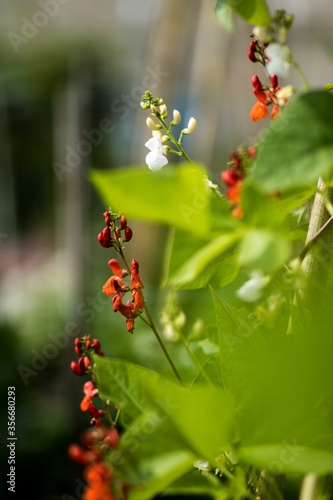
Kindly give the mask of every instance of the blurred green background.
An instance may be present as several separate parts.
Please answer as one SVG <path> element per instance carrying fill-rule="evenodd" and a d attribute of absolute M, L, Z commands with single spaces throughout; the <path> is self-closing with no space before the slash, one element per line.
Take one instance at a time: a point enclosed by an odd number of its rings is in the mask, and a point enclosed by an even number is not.
<path fill-rule="evenodd" d="M 133 337 L 127 333 L 122 316 L 113 315 L 110 300 L 101 294 L 101 287 L 110 275 L 107 262 L 114 254 L 98 246 L 97 233 L 104 228 L 104 206 L 87 180 L 90 167 L 104 169 L 143 163 L 147 151 L 143 145 L 151 135 L 145 124 L 147 113 L 140 108 L 141 95 L 147 88 L 166 102 L 170 110 L 178 108 L 185 122 L 193 115 L 199 121 L 195 139 L 188 137 L 183 146 L 193 159 L 205 163 L 212 172 L 212 179 L 219 184 L 219 174 L 228 160 L 228 154 L 240 144 L 251 145 L 263 124 L 252 124 L 249 113 L 254 101 L 250 77 L 259 69 L 246 59 L 251 28 L 239 20 L 234 34 L 225 33 L 213 20 L 213 0 L 97 0 L 93 3 L 76 0 L 2 1 L 0 25 L 0 254 L 0 326 L 3 352 L 1 366 L 1 425 L 3 440 L 1 459 L 7 474 L 6 422 L 7 386 L 15 386 L 17 399 L 17 430 L 16 467 L 17 489 L 36 499 L 50 500 L 62 498 L 64 494 L 75 497 L 81 470 L 67 458 L 68 443 L 78 440 L 89 419 L 79 409 L 82 392 L 82 379 L 75 378 L 69 367 L 75 356 L 69 330 L 75 326 L 82 333 L 98 337 L 107 355 L 128 359 L 168 374 L 169 370 L 152 335 L 138 324 Z M 333 5 L 330 0 L 275 1 L 268 1 L 270 9 L 284 8 L 296 15 L 289 46 L 314 87 L 332 81 L 332 54 L 331 24 Z M 138 259 L 154 316 L 165 304 L 165 292 L 155 293 L 162 279 L 167 229 L 130 220 L 134 236 L 126 249 L 128 257 Z M 190 330 L 200 311 L 208 329 L 215 324 L 212 302 L 208 292 L 179 293 L 180 303 L 187 317 L 186 328 Z M 195 371 L 185 351 L 169 344 L 182 370 L 190 378 Z M 287 82 L 299 86 L 298 78 L 293 75 Z M 233 297 L 233 288 L 224 293 Z"/>

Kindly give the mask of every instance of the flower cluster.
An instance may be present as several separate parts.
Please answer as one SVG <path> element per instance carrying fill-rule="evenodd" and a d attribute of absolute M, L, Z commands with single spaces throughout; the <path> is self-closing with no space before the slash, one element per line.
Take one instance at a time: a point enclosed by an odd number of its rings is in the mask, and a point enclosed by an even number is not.
<path fill-rule="evenodd" d="M 80 356 L 78 363 L 72 362 L 71 365 L 72 370 L 78 375 L 89 373 L 92 380 L 86 382 L 83 387 L 84 396 L 79 406 L 83 412 L 88 412 L 92 417 L 90 422 L 94 427 L 88 430 L 82 435 L 81 442 L 83 446 L 76 444 L 71 444 L 68 449 L 68 453 L 70 458 L 85 467 L 83 476 L 87 484 L 82 497 L 83 500 L 125 500 L 127 496 L 128 485 L 120 481 L 115 479 L 113 468 L 105 462 L 105 454 L 118 446 L 119 440 L 119 435 L 115 427 L 117 421 L 113 421 L 107 402 L 99 394 L 96 384 L 96 377 L 92 363 L 92 353 L 101 356 L 105 356 L 101 349 L 101 343 L 96 339 L 92 340 L 90 335 L 83 338 L 76 338 L 74 342 L 75 350 L 76 354 Z M 106 411 L 98 410 L 93 403 L 93 399 L 98 395 L 104 404 Z M 101 424 L 101 420 L 106 414 L 111 424 L 110 428 Z M 119 416 L 119 410 L 116 406 L 117 411 Z M 85 363 L 80 360 L 87 360 Z"/>
<path fill-rule="evenodd" d="M 181 115 L 179 111 L 175 109 L 173 111 L 173 118 L 168 127 L 165 121 L 168 116 L 168 110 L 162 99 L 158 98 L 154 99 L 151 92 L 147 91 L 142 97 L 141 107 L 144 109 L 150 109 L 153 117 L 157 118 L 159 124 L 150 117 L 147 118 L 146 123 L 148 127 L 152 132 L 153 137 L 144 144 L 150 151 L 146 157 L 146 163 L 151 171 L 158 171 L 168 163 L 166 156 L 167 152 L 171 152 L 180 156 L 184 156 L 184 158 L 190 161 L 183 149 L 181 145 L 181 140 L 184 135 L 190 135 L 195 132 L 197 124 L 196 120 L 191 116 L 187 126 L 181 131 L 178 141 L 174 136 L 172 132 L 172 127 L 180 124 L 181 120 Z M 175 150 L 163 144 L 168 141 L 171 141 L 179 150 Z M 160 132 L 164 130 L 164 135 Z"/>
<path fill-rule="evenodd" d="M 114 312 L 119 311 L 126 319 L 127 328 L 130 333 L 133 333 L 134 325 L 134 319 L 138 316 L 139 312 L 145 308 L 145 304 L 142 293 L 141 291 L 144 287 L 138 273 L 139 273 L 139 263 L 133 258 L 131 265 L 131 287 L 125 286 L 121 280 L 129 274 L 126 270 L 122 270 L 120 265 L 116 259 L 111 259 L 108 264 L 114 274 L 114 275 L 109 278 L 103 287 L 103 292 L 107 295 L 113 298 L 113 308 Z M 126 306 L 123 302 L 124 293 L 132 291 L 132 300 L 127 301 Z"/>
<path fill-rule="evenodd" d="M 75 339 L 75 351 L 80 357 L 77 364 L 74 360 L 71 363 L 71 368 L 74 373 L 79 376 L 82 376 L 92 370 L 91 358 L 91 350 L 100 356 L 104 356 L 103 350 L 101 352 L 101 345 L 99 340 L 95 339 L 92 340 L 90 334 L 82 339 L 78 338 Z M 98 392 L 91 381 L 84 384 L 83 391 L 85 395 L 81 403 L 81 411 L 88 411 L 92 417 L 91 423 L 98 427 L 104 414 L 104 411 L 99 410 L 92 404 L 92 398 L 96 396 Z"/>
<path fill-rule="evenodd" d="M 235 218 L 241 218 L 243 215 L 242 209 L 240 205 L 242 182 L 246 174 L 246 170 L 250 163 L 255 158 L 256 150 L 253 146 L 249 148 L 242 148 L 230 154 L 230 155 L 232 161 L 228 163 L 229 168 L 221 172 L 221 180 L 227 187 L 226 195 L 229 200 L 233 202 L 232 211 L 232 216 Z"/>
<path fill-rule="evenodd" d="M 135 319 L 145 307 L 142 291 L 144 287 L 139 276 L 139 263 L 133 258 L 130 269 L 126 261 L 123 251 L 122 244 L 129 241 L 132 237 L 132 229 L 127 225 L 127 221 L 124 215 L 113 213 L 111 209 L 102 214 L 105 218 L 106 227 L 98 236 L 98 240 L 102 246 L 108 248 L 113 246 L 120 255 L 125 265 L 126 269 L 122 269 L 119 263 L 116 259 L 111 259 L 108 264 L 114 274 L 112 275 L 103 286 L 103 292 L 107 295 L 113 298 L 113 308 L 114 312 L 118 311 L 126 318 L 127 330 L 133 334 Z M 122 303 L 125 293 L 130 291 L 132 295 L 132 300 L 128 300 L 126 304 Z M 131 287 L 125 285 L 122 280 L 129 275 L 131 275 Z M 115 224 L 120 219 L 120 225 Z M 122 231 L 124 231 L 124 239 L 122 236 Z"/>
<path fill-rule="evenodd" d="M 262 118 L 267 117 L 269 113 L 268 108 L 272 103 L 273 105 L 271 117 L 274 121 L 281 112 L 280 106 L 278 101 L 277 94 L 281 89 L 278 85 L 278 77 L 274 74 L 270 76 L 271 84 L 270 88 L 263 86 L 258 76 L 254 75 L 252 79 L 253 91 L 254 94 L 258 100 L 251 110 L 250 114 L 252 121 L 257 121 Z"/>
<path fill-rule="evenodd" d="M 106 227 L 99 233 L 98 238 L 99 243 L 105 248 L 109 248 L 114 246 L 117 247 L 121 246 L 123 242 L 127 242 L 131 240 L 132 236 L 132 232 L 131 228 L 127 224 L 127 220 L 125 216 L 120 214 L 116 214 L 109 210 L 104 213 Z M 120 226 L 116 226 L 116 221 L 120 219 Z M 124 231 L 124 236 L 122 236 L 121 231 Z"/>

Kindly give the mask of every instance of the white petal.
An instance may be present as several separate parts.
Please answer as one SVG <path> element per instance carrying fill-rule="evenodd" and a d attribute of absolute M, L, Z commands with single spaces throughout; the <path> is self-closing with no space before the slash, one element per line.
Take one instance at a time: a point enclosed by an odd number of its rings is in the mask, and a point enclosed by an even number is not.
<path fill-rule="evenodd" d="M 159 170 L 168 163 L 168 161 L 166 157 L 158 150 L 154 150 L 147 154 L 146 159 L 146 165 L 147 163 L 149 169 L 153 171 L 157 171 Z"/>
<path fill-rule="evenodd" d="M 259 273 L 254 272 L 251 279 L 244 283 L 236 292 L 236 296 L 242 300 L 246 302 L 252 302 L 256 301 L 260 299 L 263 293 L 263 289 L 267 284 L 269 280 L 269 276 L 263 276 Z"/>
<path fill-rule="evenodd" d="M 145 147 L 152 151 L 157 150 L 161 147 L 162 147 L 162 144 L 160 140 L 156 137 L 152 137 L 145 143 Z"/>

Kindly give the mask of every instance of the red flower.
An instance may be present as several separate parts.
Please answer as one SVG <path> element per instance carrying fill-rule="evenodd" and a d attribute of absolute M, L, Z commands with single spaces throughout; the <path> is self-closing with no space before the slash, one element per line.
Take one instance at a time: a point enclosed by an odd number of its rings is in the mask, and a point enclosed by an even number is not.
<path fill-rule="evenodd" d="M 91 415 L 93 417 L 90 423 L 95 425 L 95 427 L 99 427 L 100 425 L 101 419 L 102 419 L 104 415 L 104 411 L 100 410 L 97 410 L 97 409 L 90 401 L 87 406 L 87 410 Z"/>
<path fill-rule="evenodd" d="M 232 202 L 238 203 L 240 202 L 241 190 L 241 184 L 240 182 L 231 187 L 227 190 L 226 194 L 229 200 L 234 201 Z"/>
<path fill-rule="evenodd" d="M 115 500 L 114 496 L 110 489 L 110 481 L 113 476 L 113 471 L 110 467 L 105 464 L 100 463 L 96 463 L 87 468 L 84 473 L 84 478 L 88 484 L 83 494 L 82 500 Z"/>
<path fill-rule="evenodd" d="M 88 411 L 88 405 L 93 403 L 92 402 L 92 398 L 96 395 L 98 391 L 97 390 L 94 386 L 92 382 L 89 381 L 84 384 L 84 388 L 83 389 L 85 396 L 82 401 L 80 406 L 82 411 Z"/>
<path fill-rule="evenodd" d="M 113 296 L 121 292 L 126 290 L 126 288 L 119 277 L 117 276 L 113 276 L 107 280 L 103 287 L 103 291 L 106 295 L 111 296 Z"/>
<path fill-rule="evenodd" d="M 71 444 L 68 449 L 68 454 L 71 459 L 75 461 L 81 465 L 86 465 L 90 463 L 94 460 L 95 456 L 92 452 L 88 451 L 85 450 L 78 445 L 76 444 Z"/>
<path fill-rule="evenodd" d="M 268 111 L 267 107 L 265 105 L 258 101 L 253 107 L 251 110 L 250 115 L 251 118 L 254 122 L 266 117 L 267 117 L 269 112 Z"/>

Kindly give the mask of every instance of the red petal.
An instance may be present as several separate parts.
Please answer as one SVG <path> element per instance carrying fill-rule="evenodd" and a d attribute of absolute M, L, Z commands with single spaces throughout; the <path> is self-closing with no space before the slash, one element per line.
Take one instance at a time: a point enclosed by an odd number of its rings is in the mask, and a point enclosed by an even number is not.
<path fill-rule="evenodd" d="M 253 107 L 251 110 L 250 115 L 251 118 L 254 122 L 259 120 L 268 116 L 268 111 L 267 107 L 262 104 L 261 102 L 257 102 Z"/>

